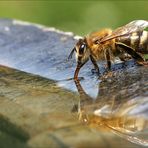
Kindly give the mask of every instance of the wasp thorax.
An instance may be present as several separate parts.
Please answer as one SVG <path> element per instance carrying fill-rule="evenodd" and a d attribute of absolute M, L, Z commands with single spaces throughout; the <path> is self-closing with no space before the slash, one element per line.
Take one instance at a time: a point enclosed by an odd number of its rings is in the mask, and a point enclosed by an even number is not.
<path fill-rule="evenodd" d="M 76 47 L 76 60 L 78 65 L 82 65 L 88 61 L 90 54 L 90 52 L 85 38 L 83 39 L 79 39 L 79 41 L 77 43 L 75 49 Z"/>

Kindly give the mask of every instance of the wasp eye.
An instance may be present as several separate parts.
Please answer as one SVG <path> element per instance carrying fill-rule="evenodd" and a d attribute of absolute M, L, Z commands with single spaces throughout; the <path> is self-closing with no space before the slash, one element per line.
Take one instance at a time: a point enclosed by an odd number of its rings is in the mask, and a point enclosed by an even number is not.
<path fill-rule="evenodd" d="M 86 46 L 85 44 L 82 44 L 79 49 L 79 54 L 83 54 L 84 52 L 84 50 Z"/>

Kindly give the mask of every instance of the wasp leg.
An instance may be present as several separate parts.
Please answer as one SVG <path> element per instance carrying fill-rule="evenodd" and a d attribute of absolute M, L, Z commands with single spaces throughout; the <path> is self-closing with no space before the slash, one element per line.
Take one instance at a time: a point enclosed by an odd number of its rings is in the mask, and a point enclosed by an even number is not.
<path fill-rule="evenodd" d="M 120 60 L 124 62 L 130 60 L 132 58 L 129 54 L 125 53 L 127 54 L 123 53 L 119 55 Z"/>
<path fill-rule="evenodd" d="M 90 56 L 91 62 L 92 62 L 97 73 L 100 74 L 100 71 L 96 61 L 92 56 Z"/>
<path fill-rule="evenodd" d="M 139 61 L 137 62 L 139 65 L 146 66 L 147 68 L 148 64 L 148 61 L 140 62 Z"/>
<path fill-rule="evenodd" d="M 105 55 L 106 53 L 107 66 L 108 70 L 111 70 L 111 58 L 110 51 L 111 50 L 107 49 Z"/>
<path fill-rule="evenodd" d="M 143 56 L 137 52 L 131 47 L 125 44 L 118 42 L 115 43 L 117 48 L 119 47 L 120 48 L 130 55 L 132 55 L 130 56 L 139 62 L 144 62 L 145 60 Z"/>

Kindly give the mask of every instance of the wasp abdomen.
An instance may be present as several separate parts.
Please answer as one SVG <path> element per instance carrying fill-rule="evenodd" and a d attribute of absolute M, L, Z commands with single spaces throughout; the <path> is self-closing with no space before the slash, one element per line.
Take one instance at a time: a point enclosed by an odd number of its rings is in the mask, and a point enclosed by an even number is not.
<path fill-rule="evenodd" d="M 137 32 L 134 32 L 134 33 L 123 36 L 116 38 L 116 42 L 120 42 L 125 44 L 133 48 L 134 50 L 135 48 L 135 51 L 145 54 L 148 54 L 148 32 L 146 31 L 141 31 Z"/>
<path fill-rule="evenodd" d="M 138 50 L 136 51 L 146 54 L 148 54 L 148 32 L 147 31 L 143 31 L 140 37 L 140 41 Z"/>

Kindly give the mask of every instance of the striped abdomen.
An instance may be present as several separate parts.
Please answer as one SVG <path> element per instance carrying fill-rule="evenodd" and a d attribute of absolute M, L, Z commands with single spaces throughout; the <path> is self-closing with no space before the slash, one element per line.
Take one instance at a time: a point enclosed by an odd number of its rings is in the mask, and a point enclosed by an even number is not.
<path fill-rule="evenodd" d="M 140 32 L 135 32 L 131 34 L 125 36 L 119 37 L 116 39 L 116 42 L 120 42 L 125 44 L 133 48 L 134 49 L 136 49 L 134 50 L 140 53 L 147 54 L 148 54 L 148 33 L 147 31 L 144 31 Z"/>

